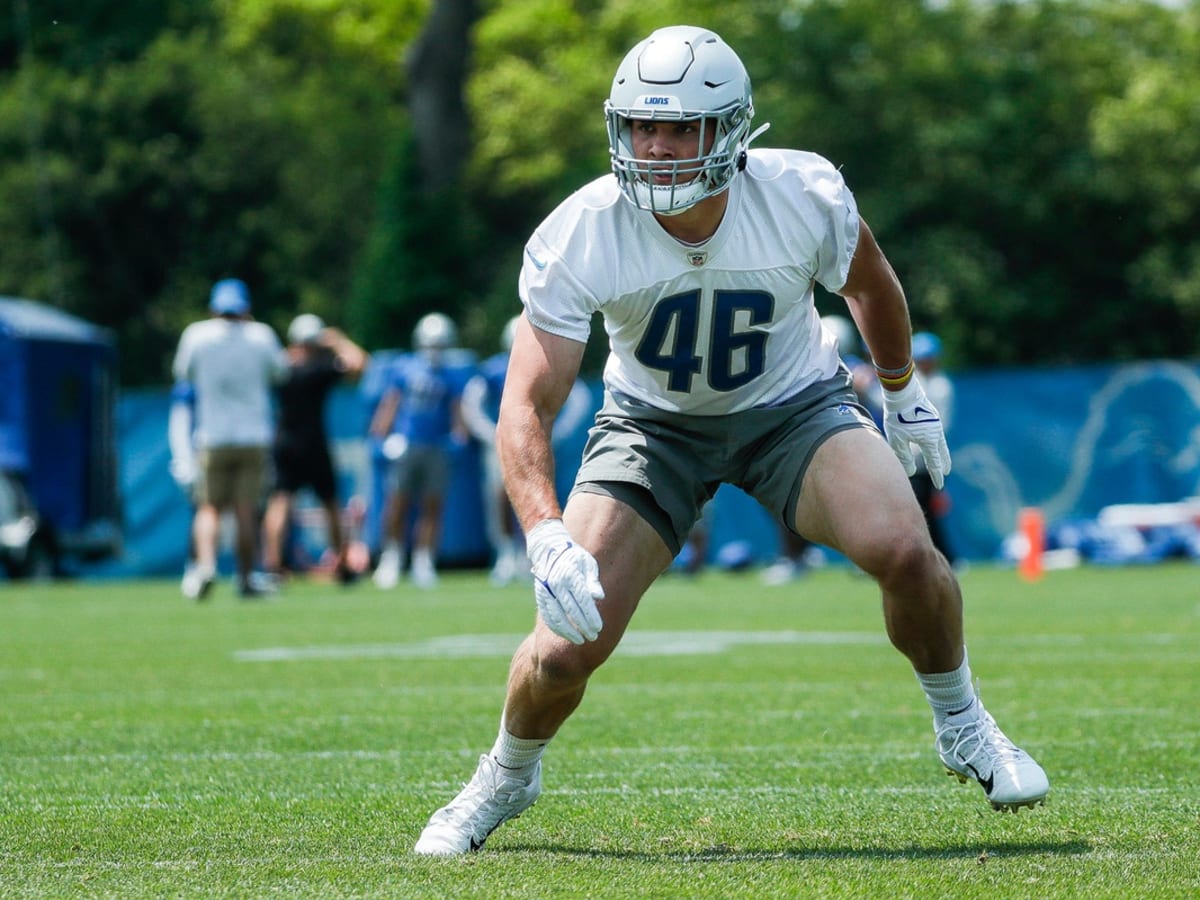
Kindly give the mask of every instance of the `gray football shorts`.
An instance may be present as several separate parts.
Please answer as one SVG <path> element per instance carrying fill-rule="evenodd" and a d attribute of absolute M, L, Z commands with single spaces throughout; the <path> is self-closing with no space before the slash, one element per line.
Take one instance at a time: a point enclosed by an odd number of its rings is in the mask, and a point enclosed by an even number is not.
<path fill-rule="evenodd" d="M 673 554 L 678 554 L 704 506 L 723 482 L 735 485 L 757 499 L 777 521 L 794 531 L 792 519 L 806 469 L 819 446 L 837 432 L 858 427 L 879 432 L 869 413 L 858 402 L 844 367 L 834 377 L 815 384 L 781 404 L 719 416 L 696 416 L 659 410 L 628 397 L 608 393 L 591 429 L 572 491 L 606 495 L 629 505 L 658 532 Z"/>
<path fill-rule="evenodd" d="M 388 472 L 387 486 L 390 491 L 399 492 L 414 496 L 433 496 L 444 494 L 448 486 L 450 471 L 447 451 L 442 446 L 409 445 L 402 454 L 392 462 Z"/>

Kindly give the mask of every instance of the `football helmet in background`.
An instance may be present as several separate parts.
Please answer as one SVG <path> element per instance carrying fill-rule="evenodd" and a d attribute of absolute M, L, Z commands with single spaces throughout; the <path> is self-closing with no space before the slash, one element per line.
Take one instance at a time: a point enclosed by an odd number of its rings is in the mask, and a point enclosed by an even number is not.
<path fill-rule="evenodd" d="M 458 340 L 457 327 L 451 319 L 443 313 L 428 313 L 418 321 L 413 332 L 413 345 L 419 351 L 444 350 L 454 347 Z"/>
<path fill-rule="evenodd" d="M 506 324 L 501 337 L 501 346 L 505 352 L 511 352 L 515 337 L 516 332 L 520 319 L 520 314 L 511 318 Z"/>
<path fill-rule="evenodd" d="M 674 215 L 725 189 L 745 163 L 745 153 L 754 135 L 747 135 L 754 112 L 749 75 L 736 53 L 714 32 L 691 26 L 673 26 L 659 29 L 632 48 L 619 65 L 605 106 L 611 165 L 625 196 L 639 208 L 664 215 Z M 701 156 L 671 161 L 670 183 L 653 183 L 650 162 L 634 158 L 631 132 L 633 120 L 699 121 Z M 661 161 L 652 165 L 656 177 L 666 174 Z M 702 153 L 710 133 L 716 132 L 709 153 Z"/>
<path fill-rule="evenodd" d="M 287 333 L 288 342 L 297 345 L 315 343 L 325 328 L 325 323 L 319 316 L 309 313 L 298 315 L 290 324 Z"/>

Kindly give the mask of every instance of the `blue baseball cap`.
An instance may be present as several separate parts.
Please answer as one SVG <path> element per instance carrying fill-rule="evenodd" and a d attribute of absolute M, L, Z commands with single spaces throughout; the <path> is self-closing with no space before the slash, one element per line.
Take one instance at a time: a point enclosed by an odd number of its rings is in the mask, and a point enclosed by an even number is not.
<path fill-rule="evenodd" d="M 215 282 L 210 295 L 209 308 L 212 313 L 219 315 L 244 315 L 250 311 L 250 298 L 248 288 L 242 280 L 234 278 L 229 278 Z"/>
<path fill-rule="evenodd" d="M 929 332 L 918 332 L 912 336 L 912 355 L 914 360 L 921 361 L 941 357 L 941 341 L 937 336 Z"/>

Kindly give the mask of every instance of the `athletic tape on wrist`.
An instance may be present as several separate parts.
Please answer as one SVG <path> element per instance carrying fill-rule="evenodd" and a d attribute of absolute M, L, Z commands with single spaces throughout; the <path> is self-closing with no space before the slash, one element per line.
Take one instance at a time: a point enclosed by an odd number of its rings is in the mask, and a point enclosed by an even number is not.
<path fill-rule="evenodd" d="M 914 368 L 914 364 L 911 358 L 904 367 L 897 369 L 890 369 L 874 365 L 879 382 L 885 387 L 894 389 L 903 387 L 911 380 Z"/>

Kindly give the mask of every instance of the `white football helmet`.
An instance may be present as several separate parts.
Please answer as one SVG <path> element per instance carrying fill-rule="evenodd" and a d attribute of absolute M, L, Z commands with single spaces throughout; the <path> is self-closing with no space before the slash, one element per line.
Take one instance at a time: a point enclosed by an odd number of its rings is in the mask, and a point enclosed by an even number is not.
<path fill-rule="evenodd" d="M 638 208 L 665 215 L 674 215 L 727 188 L 734 175 L 745 166 L 745 153 L 754 135 L 747 135 L 754 112 L 749 75 L 736 53 L 714 32 L 693 26 L 675 26 L 659 29 L 632 48 L 618 67 L 605 108 L 612 168 L 625 195 Z M 654 183 L 650 162 L 634 158 L 631 137 L 632 120 L 699 121 L 701 153 L 712 128 L 716 134 L 709 152 L 696 158 L 676 160 L 670 164 L 671 183 Z M 661 161 L 654 165 L 654 176 L 666 175 Z"/>
<path fill-rule="evenodd" d="M 444 350 L 454 347 L 458 341 L 457 329 L 453 321 L 446 315 L 437 312 L 427 314 L 417 321 L 413 334 L 413 345 L 418 350 Z"/>
<path fill-rule="evenodd" d="M 309 313 L 299 315 L 293 319 L 288 329 L 287 335 L 289 343 L 298 345 L 316 343 L 325 328 L 325 323 L 319 316 Z"/>

